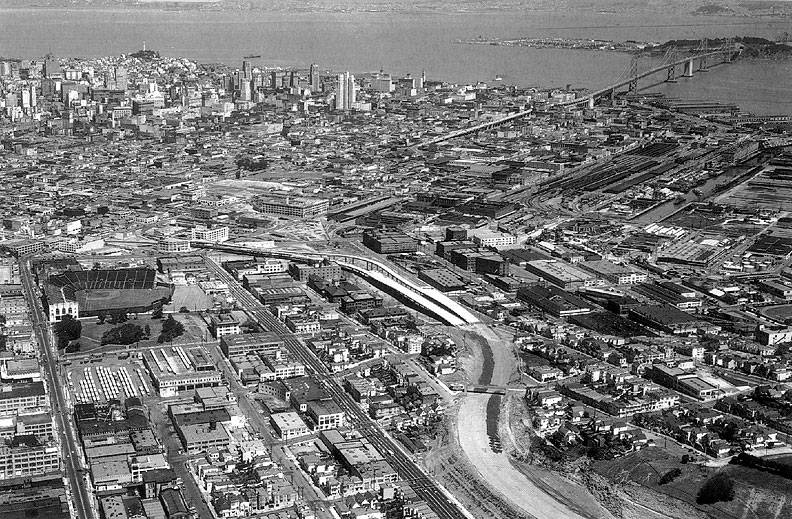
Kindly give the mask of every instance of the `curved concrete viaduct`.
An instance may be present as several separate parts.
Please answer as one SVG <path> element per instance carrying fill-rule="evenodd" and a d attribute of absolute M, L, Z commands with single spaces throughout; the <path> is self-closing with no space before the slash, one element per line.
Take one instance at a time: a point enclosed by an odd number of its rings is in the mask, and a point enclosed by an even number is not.
<path fill-rule="evenodd" d="M 195 247 L 251 256 L 270 257 L 306 263 L 314 263 L 326 258 L 335 261 L 344 269 L 367 279 L 380 287 L 392 290 L 421 310 L 430 314 L 450 326 L 459 326 L 478 323 L 479 319 L 464 307 L 435 288 L 418 284 L 398 273 L 390 267 L 374 259 L 351 254 L 296 251 L 272 249 L 267 250 L 224 244 L 201 242 L 192 242 Z"/>

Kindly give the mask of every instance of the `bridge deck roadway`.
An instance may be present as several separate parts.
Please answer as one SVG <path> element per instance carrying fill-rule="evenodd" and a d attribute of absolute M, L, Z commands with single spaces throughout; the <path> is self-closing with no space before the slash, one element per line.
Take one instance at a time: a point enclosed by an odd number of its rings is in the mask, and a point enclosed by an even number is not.
<path fill-rule="evenodd" d="M 722 55 L 726 52 L 723 48 L 718 50 L 693 56 L 689 56 L 671 63 L 663 64 L 643 72 L 624 80 L 605 87 L 600 89 L 580 98 L 555 105 L 563 107 L 568 106 L 573 106 L 588 103 L 591 98 L 595 99 L 620 87 L 628 85 L 630 83 L 676 66 L 682 65 L 692 60 L 699 60 L 706 57 L 710 57 Z M 418 148 L 427 146 L 474 133 L 510 122 L 510 121 L 524 117 L 531 113 L 533 110 L 523 110 L 525 111 L 516 112 L 499 119 L 493 120 L 471 127 L 458 130 L 442 136 L 437 137 L 425 142 L 414 145 L 413 148 Z"/>

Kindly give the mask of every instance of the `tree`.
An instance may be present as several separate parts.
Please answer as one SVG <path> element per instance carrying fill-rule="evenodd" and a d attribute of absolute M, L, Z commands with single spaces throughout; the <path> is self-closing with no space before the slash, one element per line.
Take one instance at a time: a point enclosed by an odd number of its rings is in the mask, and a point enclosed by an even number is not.
<path fill-rule="evenodd" d="M 63 349 L 70 343 L 68 342 L 81 338 L 81 323 L 79 320 L 75 319 L 69 314 L 62 317 L 54 326 L 54 333 L 58 339 L 57 344 L 58 349 Z"/>
<path fill-rule="evenodd" d="M 65 353 L 75 353 L 80 351 L 81 343 L 77 340 L 73 341 L 71 341 L 65 349 Z"/>
<path fill-rule="evenodd" d="M 188 313 L 191 311 L 185 306 L 181 306 L 179 310 L 179 313 Z"/>
<path fill-rule="evenodd" d="M 260 171 L 265 170 L 268 166 L 268 162 L 266 158 L 260 155 L 255 157 L 253 157 L 246 155 L 241 155 L 236 158 L 235 162 L 238 168 L 250 171 Z"/>
<path fill-rule="evenodd" d="M 704 483 L 697 496 L 697 504 L 710 504 L 723 501 L 731 501 L 734 497 L 734 484 L 732 479 L 725 474 L 721 473 L 715 475 Z"/>
<path fill-rule="evenodd" d="M 159 343 L 169 342 L 183 334 L 184 330 L 183 324 L 175 320 L 172 315 L 169 315 L 162 325 L 162 329 L 157 341 Z"/>
<path fill-rule="evenodd" d="M 674 468 L 664 473 L 659 480 L 659 485 L 664 485 L 673 482 L 677 478 L 682 475 L 682 471 L 678 468 Z"/>
<path fill-rule="evenodd" d="M 132 323 L 124 323 L 105 332 L 101 339 L 101 345 L 114 344 L 127 345 L 137 342 L 143 338 L 143 330 L 139 325 Z"/>
<path fill-rule="evenodd" d="M 152 319 L 162 319 L 163 317 L 163 312 L 161 307 L 160 307 L 153 309 L 151 316 Z"/>
<path fill-rule="evenodd" d="M 255 333 L 263 331 L 257 323 L 251 319 L 247 319 L 241 326 L 248 333 Z"/>
<path fill-rule="evenodd" d="M 150 337 L 151 335 L 151 329 L 148 323 L 144 327 L 144 333 L 146 337 Z"/>

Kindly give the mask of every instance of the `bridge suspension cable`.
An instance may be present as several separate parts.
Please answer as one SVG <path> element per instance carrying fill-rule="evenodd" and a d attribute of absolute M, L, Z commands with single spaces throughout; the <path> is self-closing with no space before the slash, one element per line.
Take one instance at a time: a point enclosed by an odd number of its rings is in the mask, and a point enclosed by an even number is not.
<path fill-rule="evenodd" d="M 661 66 L 668 65 L 667 76 L 667 81 L 672 82 L 676 81 L 676 62 L 679 60 L 677 47 L 673 45 L 668 48 L 661 63 Z"/>
<path fill-rule="evenodd" d="M 699 71 L 703 71 L 707 70 L 707 63 L 709 48 L 709 41 L 706 37 L 701 40 L 699 47 L 696 51 L 696 53 L 702 55 L 702 57 L 699 61 Z"/>

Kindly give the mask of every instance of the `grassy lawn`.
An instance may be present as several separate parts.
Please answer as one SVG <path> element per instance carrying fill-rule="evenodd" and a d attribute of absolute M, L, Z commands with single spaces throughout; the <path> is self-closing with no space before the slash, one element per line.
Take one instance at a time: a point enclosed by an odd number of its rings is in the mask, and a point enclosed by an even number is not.
<path fill-rule="evenodd" d="M 101 345 L 101 339 L 104 333 L 119 325 L 106 323 L 98 324 L 98 320 L 94 318 L 81 319 L 82 326 L 81 351 L 85 352 L 99 349 L 103 350 L 116 349 L 111 345 Z M 178 342 L 201 341 L 208 333 L 204 322 L 198 314 L 177 314 L 172 314 L 176 320 L 184 325 L 185 331 L 177 340 Z M 149 315 L 141 315 L 137 319 L 131 318 L 126 322 L 138 325 L 144 329 L 147 324 L 150 328 L 151 332 L 150 338 L 139 341 L 139 346 L 152 346 L 157 344 L 157 339 L 161 331 L 164 320 L 151 319 Z"/>

